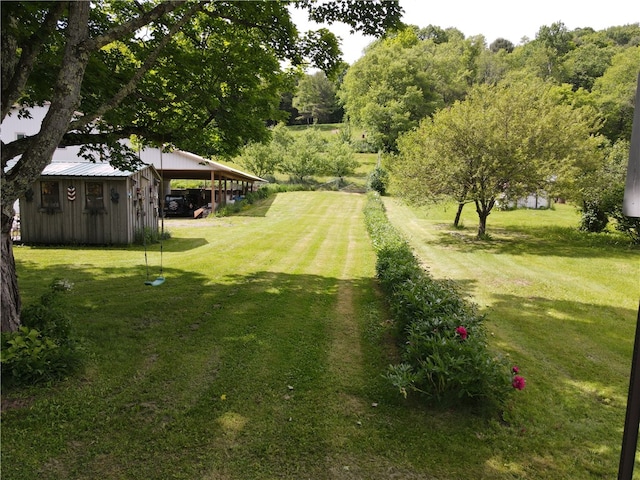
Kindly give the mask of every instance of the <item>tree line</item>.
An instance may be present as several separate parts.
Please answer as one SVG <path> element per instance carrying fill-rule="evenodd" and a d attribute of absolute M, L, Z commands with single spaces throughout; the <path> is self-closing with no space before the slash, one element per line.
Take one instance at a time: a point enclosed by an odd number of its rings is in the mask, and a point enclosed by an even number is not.
<path fill-rule="evenodd" d="M 574 201 L 582 212 L 581 228 L 595 233 L 605 229 L 610 218 L 636 242 L 640 242 L 639 221 L 623 217 L 621 210 L 625 171 L 632 125 L 636 81 L 640 64 L 640 23 L 612 27 L 598 31 L 588 27 L 569 31 L 562 22 L 540 27 L 534 40 L 524 38 L 519 46 L 501 37 L 488 46 L 482 35 L 466 38 L 458 29 L 429 26 L 422 29 L 410 26 L 373 42 L 358 61 L 343 70 L 332 79 L 320 72 L 301 79 L 292 101 L 306 116 L 322 122 L 325 113 L 343 109 L 346 122 L 364 129 L 370 148 L 384 153 L 384 165 L 391 174 L 394 191 L 419 204 L 450 197 L 459 203 L 457 219 L 464 204 L 474 203 L 479 219 L 478 236 L 486 235 L 486 219 L 496 205 L 506 205 L 518 196 L 541 193 Z M 326 95 L 330 88 L 314 88 L 322 82 L 333 84 L 335 96 Z"/>

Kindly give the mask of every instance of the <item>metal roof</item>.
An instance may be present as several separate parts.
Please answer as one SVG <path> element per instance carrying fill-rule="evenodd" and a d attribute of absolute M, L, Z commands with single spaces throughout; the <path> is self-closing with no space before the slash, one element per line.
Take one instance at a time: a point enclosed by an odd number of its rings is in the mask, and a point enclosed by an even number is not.
<path fill-rule="evenodd" d="M 42 173 L 42 176 L 90 177 L 127 177 L 131 176 L 133 172 L 124 171 L 117 169 L 106 163 L 72 162 L 53 162 L 46 166 Z"/>

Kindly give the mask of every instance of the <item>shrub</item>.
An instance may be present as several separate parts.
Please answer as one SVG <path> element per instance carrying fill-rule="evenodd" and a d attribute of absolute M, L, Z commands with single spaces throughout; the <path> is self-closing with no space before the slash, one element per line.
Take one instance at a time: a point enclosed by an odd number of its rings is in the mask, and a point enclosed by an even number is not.
<path fill-rule="evenodd" d="M 368 187 L 369 189 L 377 192 L 381 195 L 385 195 L 388 182 L 388 175 L 387 171 L 380 167 L 376 167 L 370 175 L 368 182 Z"/>
<path fill-rule="evenodd" d="M 581 211 L 581 217 L 580 230 L 589 232 L 598 233 L 603 231 L 606 227 L 608 223 L 608 215 L 597 203 L 593 203 L 585 202 L 585 203 Z"/>
<path fill-rule="evenodd" d="M 22 326 L 15 332 L 3 333 L 1 338 L 2 348 L 0 356 L 0 362 L 3 386 L 36 384 L 60 379 L 74 372 L 81 364 L 81 353 L 77 343 L 70 334 L 71 326 L 60 297 L 60 293 L 71 289 L 71 284 L 65 281 L 56 281 L 51 286 L 49 291 L 42 296 L 39 303 L 24 308 L 21 315 Z"/>
<path fill-rule="evenodd" d="M 513 388 L 522 389 L 524 380 L 513 383 L 506 363 L 492 355 L 486 343 L 483 317 L 479 315 L 475 306 L 464 300 L 452 281 L 436 281 L 421 267 L 407 243 L 387 219 L 379 194 L 371 193 L 365 209 L 365 222 L 377 255 L 376 272 L 386 296 L 395 322 L 397 339 L 401 349 L 402 363 L 390 366 L 385 376 L 406 398 L 409 391 L 416 392 L 435 402 L 449 405 L 474 400 L 488 407 L 501 406 Z"/>

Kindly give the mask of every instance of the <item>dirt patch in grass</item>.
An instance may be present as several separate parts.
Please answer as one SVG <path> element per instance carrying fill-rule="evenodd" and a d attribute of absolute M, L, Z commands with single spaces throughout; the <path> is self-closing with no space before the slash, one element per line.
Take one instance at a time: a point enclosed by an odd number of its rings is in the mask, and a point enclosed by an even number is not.
<path fill-rule="evenodd" d="M 28 407 L 32 405 L 35 399 L 34 397 L 13 398 L 11 397 L 7 398 L 6 394 L 3 394 L 0 404 L 0 412 L 4 413 L 4 412 Z"/>

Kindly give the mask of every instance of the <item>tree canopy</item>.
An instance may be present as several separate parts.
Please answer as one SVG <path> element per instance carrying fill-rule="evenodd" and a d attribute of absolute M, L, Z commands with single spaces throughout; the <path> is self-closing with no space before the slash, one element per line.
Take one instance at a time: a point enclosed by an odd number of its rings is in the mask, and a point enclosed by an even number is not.
<path fill-rule="evenodd" d="M 399 185 L 398 190 L 415 202 L 423 203 L 441 196 L 453 197 L 460 202 L 470 201 L 475 204 L 479 219 L 478 236 L 485 236 L 487 218 L 498 201 L 506 201 L 554 186 L 574 177 L 576 168 L 584 169 L 585 165 L 597 163 L 599 156 L 598 148 L 602 141 L 592 134 L 598 125 L 591 120 L 592 110 L 575 108 L 558 102 L 550 85 L 537 79 L 518 76 L 503 81 L 495 85 L 478 85 L 473 87 L 464 101 L 459 101 L 422 122 L 419 128 L 404 135 L 399 139 L 399 157 L 393 164 L 393 172 Z"/>
<path fill-rule="evenodd" d="M 323 71 L 319 71 L 311 75 L 306 75 L 301 78 L 297 87 L 297 92 L 293 99 L 293 105 L 307 121 L 307 123 L 326 123 L 331 119 L 334 112 L 340 108 L 337 103 L 336 88 Z"/>

